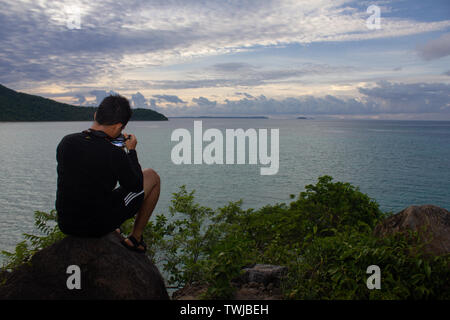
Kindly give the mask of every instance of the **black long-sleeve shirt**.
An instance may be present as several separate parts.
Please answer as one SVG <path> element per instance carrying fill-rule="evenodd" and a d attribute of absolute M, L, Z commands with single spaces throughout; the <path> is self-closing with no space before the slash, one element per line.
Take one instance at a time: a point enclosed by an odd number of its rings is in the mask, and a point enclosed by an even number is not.
<path fill-rule="evenodd" d="M 127 153 L 122 149 L 114 145 L 102 137 L 84 132 L 66 135 L 57 146 L 57 190 L 55 206 L 60 227 L 75 230 L 79 230 L 89 226 L 101 224 L 103 219 L 107 219 L 111 212 L 123 206 L 112 193 L 118 182 L 122 187 L 131 192 L 138 192 L 143 190 L 143 175 L 135 150 L 131 150 Z M 107 135 L 100 131 L 96 132 Z"/>

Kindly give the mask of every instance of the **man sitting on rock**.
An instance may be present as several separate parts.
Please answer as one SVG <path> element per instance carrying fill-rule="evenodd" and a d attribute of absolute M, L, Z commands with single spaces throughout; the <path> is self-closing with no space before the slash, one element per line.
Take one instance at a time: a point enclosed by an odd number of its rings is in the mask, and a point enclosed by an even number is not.
<path fill-rule="evenodd" d="M 67 135 L 62 139 L 57 148 L 57 170 L 58 176 L 56 201 L 57 219 L 59 227 L 64 234 L 85 237 L 100 237 L 114 231 L 120 232 L 119 228 L 125 220 L 136 216 L 132 232 L 129 236 L 122 241 L 123 245 L 132 250 L 145 253 L 146 245 L 143 240 L 143 231 L 158 201 L 160 192 L 160 179 L 157 173 L 152 169 L 142 169 L 138 161 L 136 150 L 137 141 L 135 135 L 123 133 L 125 148 L 116 145 L 110 142 L 119 136 L 131 117 L 132 112 L 128 100 L 120 95 L 112 95 L 107 97 L 102 101 L 94 115 L 94 121 L 90 129 L 77 133 Z M 120 186 L 115 188 L 118 181 Z"/>

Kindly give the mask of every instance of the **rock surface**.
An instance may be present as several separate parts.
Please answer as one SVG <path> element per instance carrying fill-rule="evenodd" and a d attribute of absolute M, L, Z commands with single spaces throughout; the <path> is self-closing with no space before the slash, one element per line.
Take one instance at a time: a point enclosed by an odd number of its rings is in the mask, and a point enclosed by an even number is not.
<path fill-rule="evenodd" d="M 450 212 L 445 209 L 432 205 L 424 205 L 420 206 L 411 206 L 392 216 L 386 219 L 375 227 L 374 234 L 379 236 L 390 235 L 399 232 L 406 232 L 409 230 L 418 231 L 421 236 L 428 241 L 430 241 L 424 248 L 427 253 L 435 255 L 440 255 L 450 253 Z"/>
<path fill-rule="evenodd" d="M 252 266 L 244 269 L 243 268 L 244 272 L 242 276 L 238 279 L 244 283 L 249 283 L 254 282 L 263 284 L 264 286 L 268 286 L 271 282 L 275 286 L 279 286 L 281 279 L 287 272 L 287 267 L 274 265 L 262 264 L 256 264 Z"/>
<path fill-rule="evenodd" d="M 114 232 L 101 238 L 81 238 L 69 236 L 38 252 L 33 257 L 30 264 L 25 264 L 7 275 L 5 284 L 0 287 L 0 299 L 122 299 L 169 299 L 162 276 L 154 264 L 143 254 L 134 252 L 125 248 L 120 242 L 121 238 Z M 68 289 L 67 285 L 68 279 L 74 272 L 67 273 L 67 268 L 71 265 L 77 265 L 80 269 L 81 289 Z"/>
<path fill-rule="evenodd" d="M 236 288 L 233 299 L 236 300 L 280 300 L 283 298 L 280 286 L 281 279 L 287 272 L 287 267 L 281 266 L 262 264 L 257 264 L 243 269 L 243 274 L 232 281 L 232 285 Z M 172 299 L 179 300 L 196 300 L 201 298 L 201 295 L 207 291 L 207 286 L 203 284 L 195 285 L 187 285 L 183 288 L 178 290 L 172 295 Z"/>

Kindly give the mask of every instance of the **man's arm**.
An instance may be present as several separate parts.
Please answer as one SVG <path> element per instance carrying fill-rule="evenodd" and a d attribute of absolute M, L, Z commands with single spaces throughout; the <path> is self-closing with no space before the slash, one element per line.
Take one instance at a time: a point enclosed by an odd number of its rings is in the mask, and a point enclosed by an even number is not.
<path fill-rule="evenodd" d="M 118 177 L 119 183 L 122 186 L 126 189 L 132 192 L 138 192 L 143 190 L 143 176 L 141 167 L 138 160 L 137 155 L 135 148 L 137 142 L 134 136 L 129 140 L 127 140 L 127 147 L 129 150 L 127 153 L 122 150 L 118 148 L 114 148 L 114 155 L 115 156 L 111 157 L 113 162 L 112 166 Z"/>

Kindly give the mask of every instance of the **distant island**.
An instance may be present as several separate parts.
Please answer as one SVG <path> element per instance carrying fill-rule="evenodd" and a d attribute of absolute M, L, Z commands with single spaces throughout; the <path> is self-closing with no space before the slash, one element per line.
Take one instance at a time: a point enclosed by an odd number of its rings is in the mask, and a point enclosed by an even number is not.
<path fill-rule="evenodd" d="M 200 118 L 202 119 L 207 118 L 216 119 L 214 118 L 227 119 L 241 119 L 239 118 L 248 119 L 268 119 L 268 117 L 264 116 L 177 116 L 173 117 L 169 117 L 169 119 L 172 118 L 196 118 L 194 119 Z"/>
<path fill-rule="evenodd" d="M 0 84 L 0 121 L 88 121 L 92 120 L 96 107 L 82 107 L 58 102 L 53 100 L 38 96 L 17 92 Z M 162 114 L 150 109 L 137 108 L 133 109 L 131 120 L 148 121 L 166 121 L 169 119 Z"/>

